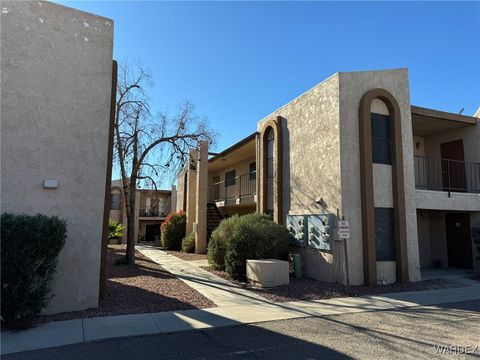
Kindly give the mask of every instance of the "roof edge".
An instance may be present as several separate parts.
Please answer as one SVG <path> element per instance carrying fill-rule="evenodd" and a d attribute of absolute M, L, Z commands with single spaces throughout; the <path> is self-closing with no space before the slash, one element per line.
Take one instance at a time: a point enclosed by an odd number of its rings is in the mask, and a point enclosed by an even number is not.
<path fill-rule="evenodd" d="M 246 144 L 255 139 L 257 132 L 253 133 L 234 144 L 229 147 L 221 152 L 211 157 L 208 161 L 208 162 L 212 162 L 220 158 Z"/>
<path fill-rule="evenodd" d="M 460 122 L 475 125 L 478 123 L 477 117 L 465 115 L 452 113 L 433 109 L 422 107 L 411 105 L 411 110 L 412 114 L 415 114 L 430 117 L 439 118 L 451 121 Z"/>

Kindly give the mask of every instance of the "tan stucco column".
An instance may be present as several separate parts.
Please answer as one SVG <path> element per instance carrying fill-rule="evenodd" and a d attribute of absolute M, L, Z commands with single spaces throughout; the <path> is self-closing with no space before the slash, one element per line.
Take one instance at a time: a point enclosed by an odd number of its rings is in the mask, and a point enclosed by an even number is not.
<path fill-rule="evenodd" d="M 186 234 L 190 234 L 193 230 L 193 225 L 196 220 L 196 194 L 197 180 L 196 182 L 197 174 L 197 170 L 189 169 L 187 173 L 187 180 L 186 178 L 187 183 L 186 208 L 185 210 L 186 214 Z"/>
<path fill-rule="evenodd" d="M 177 198 L 177 189 L 175 185 L 172 185 L 171 192 L 171 197 L 170 206 L 171 212 L 174 212 L 176 210 Z"/>
<path fill-rule="evenodd" d="M 196 215 L 195 219 L 196 224 L 194 228 L 195 230 L 195 253 L 206 253 L 207 237 L 206 225 L 207 219 L 206 213 L 207 205 L 208 183 L 208 142 L 202 141 L 199 145 L 197 165 L 197 175 L 196 198 Z"/>

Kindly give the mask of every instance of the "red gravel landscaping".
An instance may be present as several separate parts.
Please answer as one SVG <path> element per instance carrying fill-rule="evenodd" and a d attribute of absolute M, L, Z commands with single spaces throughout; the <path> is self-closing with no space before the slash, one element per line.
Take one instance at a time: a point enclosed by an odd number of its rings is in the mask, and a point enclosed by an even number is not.
<path fill-rule="evenodd" d="M 99 307 L 82 311 L 61 313 L 62 314 L 40 316 L 36 322 L 44 322 L 82 318 L 127 314 L 157 312 L 215 307 L 214 303 L 166 271 L 157 264 L 136 251 L 136 265 L 115 265 L 116 261 L 125 255 L 125 245 L 109 245 L 107 256 L 107 273 L 106 298 L 100 302 Z"/>
<path fill-rule="evenodd" d="M 165 252 L 170 255 L 172 255 L 186 261 L 205 260 L 207 259 L 207 254 L 186 253 L 185 252 L 177 251 L 176 251 L 166 250 Z"/>
<path fill-rule="evenodd" d="M 246 283 L 233 280 L 228 274 L 223 271 L 217 271 L 210 267 L 201 267 L 211 272 L 238 285 L 248 289 L 253 292 L 273 302 L 283 302 L 307 300 L 320 300 L 348 296 L 345 286 L 340 284 L 323 282 L 304 278 L 297 279 L 291 277 L 290 284 L 282 286 L 270 288 L 260 288 L 251 286 Z M 463 286 L 451 279 L 437 279 L 411 283 L 404 286 L 399 283 L 391 284 L 372 288 L 364 286 L 351 286 L 351 296 L 375 295 L 388 293 L 410 291 L 430 290 Z"/>

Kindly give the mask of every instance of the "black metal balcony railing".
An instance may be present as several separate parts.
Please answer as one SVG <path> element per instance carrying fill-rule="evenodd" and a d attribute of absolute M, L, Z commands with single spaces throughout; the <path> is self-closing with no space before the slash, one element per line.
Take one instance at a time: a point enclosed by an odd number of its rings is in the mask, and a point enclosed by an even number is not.
<path fill-rule="evenodd" d="M 420 156 L 414 156 L 415 184 L 417 189 L 444 191 L 453 192 L 463 192 L 480 193 L 480 163 L 465 162 L 461 161 L 446 159 L 432 158 Z"/>
<path fill-rule="evenodd" d="M 225 181 L 220 181 L 214 184 L 214 202 L 224 201 L 252 196 L 256 195 L 256 172 L 251 172 L 249 173 L 237 176 L 233 179 L 228 179 Z"/>
<path fill-rule="evenodd" d="M 168 211 L 164 211 L 157 209 L 159 208 L 146 207 L 144 208 L 140 208 L 139 211 L 139 216 L 142 217 L 164 217 L 168 215 Z"/>

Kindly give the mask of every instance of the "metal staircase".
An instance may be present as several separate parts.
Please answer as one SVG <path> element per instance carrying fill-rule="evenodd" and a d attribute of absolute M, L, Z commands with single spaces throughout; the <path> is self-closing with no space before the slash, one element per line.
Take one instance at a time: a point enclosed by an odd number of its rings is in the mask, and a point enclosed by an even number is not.
<path fill-rule="evenodd" d="M 222 213 L 215 203 L 207 203 L 207 243 L 213 231 L 217 228 L 221 221 L 223 219 L 228 217 L 228 213 L 226 211 L 223 215 Z"/>

